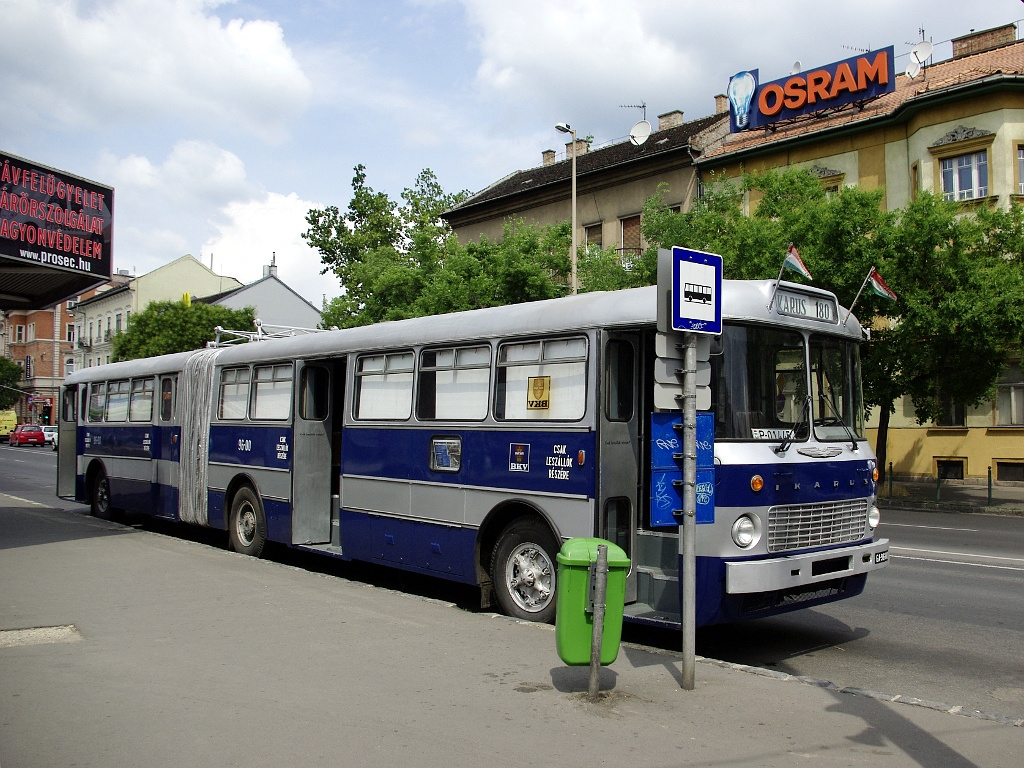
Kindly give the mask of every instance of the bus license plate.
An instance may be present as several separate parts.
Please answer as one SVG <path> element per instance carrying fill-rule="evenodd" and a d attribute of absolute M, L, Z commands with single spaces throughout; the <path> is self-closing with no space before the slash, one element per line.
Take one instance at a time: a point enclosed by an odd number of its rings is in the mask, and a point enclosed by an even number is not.
<path fill-rule="evenodd" d="M 879 564 L 888 561 L 889 557 L 889 550 L 875 553 L 874 558 L 874 563 Z"/>

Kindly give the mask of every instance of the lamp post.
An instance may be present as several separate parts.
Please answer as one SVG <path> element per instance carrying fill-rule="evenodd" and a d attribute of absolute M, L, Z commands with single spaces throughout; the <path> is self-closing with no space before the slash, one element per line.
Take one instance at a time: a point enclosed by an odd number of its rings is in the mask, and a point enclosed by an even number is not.
<path fill-rule="evenodd" d="M 571 190 L 571 240 L 570 263 L 571 272 L 570 279 L 571 293 L 575 295 L 578 291 L 577 268 L 577 191 L 576 168 L 577 138 L 576 130 L 571 128 L 567 123 L 559 123 L 555 127 L 559 132 L 571 134 L 572 140 Z"/>

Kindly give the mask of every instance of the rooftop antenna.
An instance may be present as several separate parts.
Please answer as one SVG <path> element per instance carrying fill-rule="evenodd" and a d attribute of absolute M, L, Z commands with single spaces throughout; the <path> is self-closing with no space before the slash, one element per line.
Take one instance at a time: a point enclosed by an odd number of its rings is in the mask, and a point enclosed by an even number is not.
<path fill-rule="evenodd" d="M 867 53 L 871 51 L 870 44 L 868 48 L 862 48 L 854 46 L 845 45 L 841 45 L 842 48 L 853 51 L 863 53 Z"/>
<path fill-rule="evenodd" d="M 641 109 L 643 116 L 642 120 L 646 121 L 646 105 L 645 101 L 640 104 L 626 105 L 618 105 L 622 108 L 632 108 Z"/>

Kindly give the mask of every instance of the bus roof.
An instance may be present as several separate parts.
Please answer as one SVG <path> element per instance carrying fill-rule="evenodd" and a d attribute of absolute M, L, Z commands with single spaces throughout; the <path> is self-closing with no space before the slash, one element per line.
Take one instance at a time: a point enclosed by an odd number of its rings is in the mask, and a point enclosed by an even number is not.
<path fill-rule="evenodd" d="M 312 358 L 351 351 L 372 350 L 423 344 L 449 344 L 496 337 L 540 335 L 601 327 L 609 328 L 654 325 L 657 321 L 657 286 L 605 292 L 593 292 L 547 300 L 408 319 L 292 337 L 273 339 L 224 347 L 217 358 L 219 363 L 245 362 L 253 359 Z M 859 322 L 852 315 L 846 324 L 829 324 L 780 314 L 776 304 L 769 313 L 767 307 L 775 281 L 724 280 L 722 304 L 724 319 L 766 323 L 781 323 L 860 340 L 862 331 Z M 150 375 L 180 370 L 193 351 L 158 357 L 112 364 L 77 371 L 68 378 L 67 383 L 122 376 Z M 782 281 L 778 289 L 835 300 L 833 294 L 818 288 Z M 839 307 L 840 321 L 847 312 Z"/>

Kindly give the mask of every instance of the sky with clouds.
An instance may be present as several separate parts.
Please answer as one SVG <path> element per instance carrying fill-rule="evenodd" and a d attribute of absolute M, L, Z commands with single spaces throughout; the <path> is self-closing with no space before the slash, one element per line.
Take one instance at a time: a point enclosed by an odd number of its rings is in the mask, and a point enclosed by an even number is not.
<path fill-rule="evenodd" d="M 423 168 L 432 168 L 446 191 L 478 190 L 513 171 L 539 165 L 545 148 L 564 152 L 564 138 L 553 127 L 564 120 L 601 145 L 625 139 L 645 106 L 647 119 L 678 108 L 691 120 L 714 112 L 714 99 L 736 71 L 759 68 L 762 82 L 786 75 L 799 59 L 804 69 L 853 56 L 859 50 L 895 45 L 897 72 L 906 68 L 910 46 L 924 36 L 935 44 L 935 61 L 950 58 L 952 37 L 1024 19 L 1022 0 L 901 0 L 869 0 L 839 5 L 803 0 L 701 2 L 679 0 L 178 0 L 0 0 L 0 149 L 115 187 L 114 267 L 141 274 L 188 253 L 245 282 L 257 279 L 275 252 L 281 278 L 318 307 L 322 296 L 334 297 L 341 288 L 301 238 L 309 208 L 349 204 L 354 165 L 365 164 L 370 186 L 397 198 Z"/>

